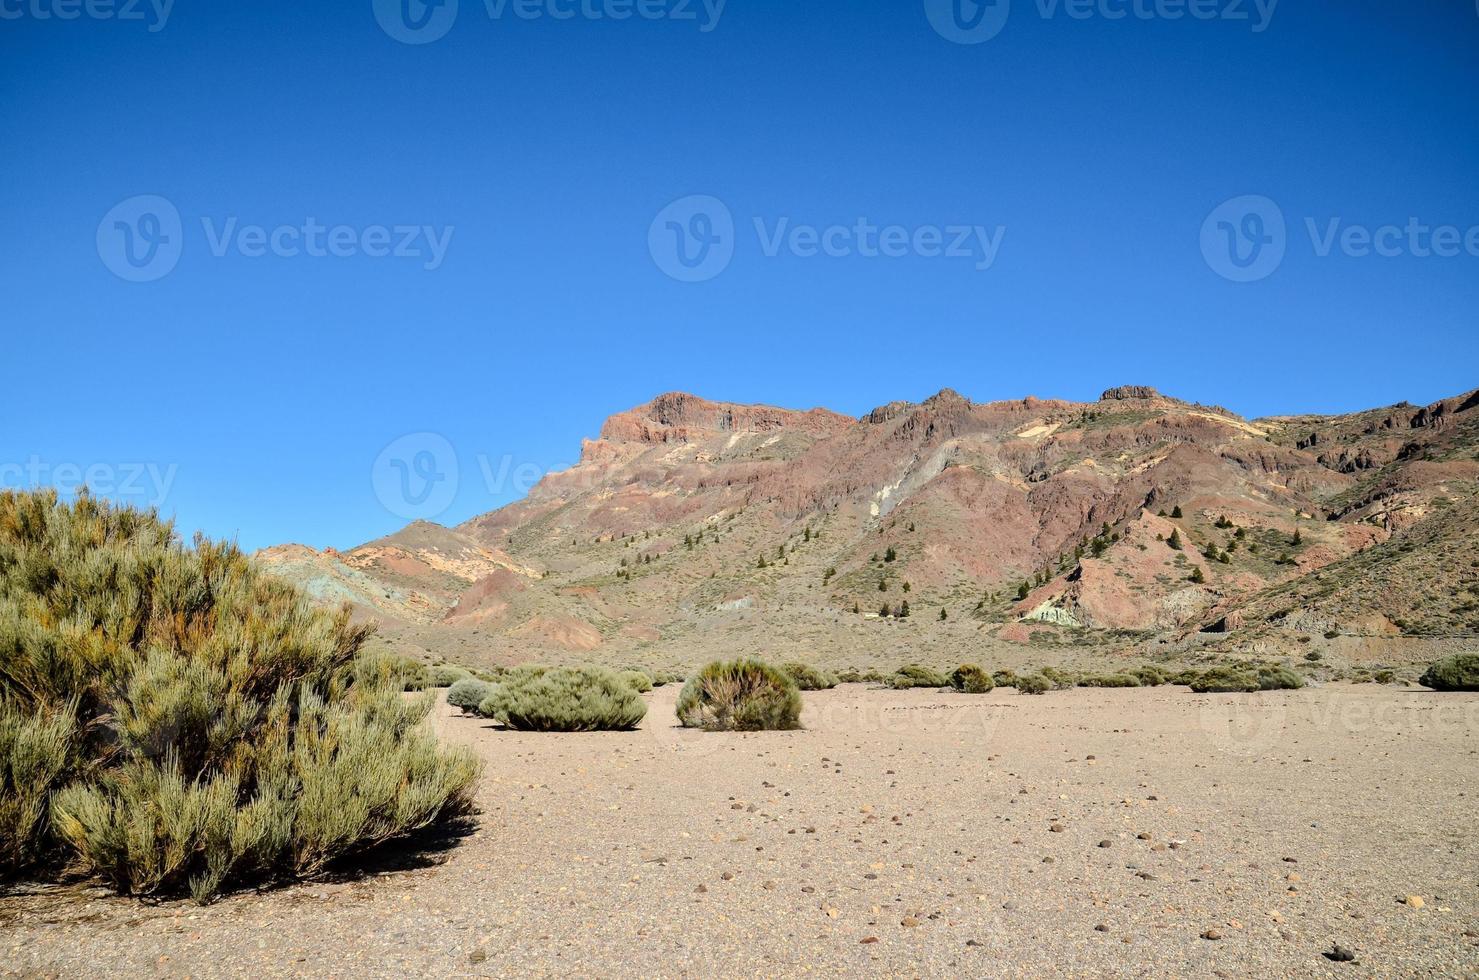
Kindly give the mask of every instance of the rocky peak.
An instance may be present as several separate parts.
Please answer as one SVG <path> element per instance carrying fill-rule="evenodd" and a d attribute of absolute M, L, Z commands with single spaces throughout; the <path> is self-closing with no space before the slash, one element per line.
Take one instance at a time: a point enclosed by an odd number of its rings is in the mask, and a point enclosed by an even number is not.
<path fill-rule="evenodd" d="M 1138 400 L 1160 398 L 1160 394 L 1156 388 L 1150 386 L 1134 385 L 1125 385 L 1111 388 L 1102 393 L 1100 401 Z"/>

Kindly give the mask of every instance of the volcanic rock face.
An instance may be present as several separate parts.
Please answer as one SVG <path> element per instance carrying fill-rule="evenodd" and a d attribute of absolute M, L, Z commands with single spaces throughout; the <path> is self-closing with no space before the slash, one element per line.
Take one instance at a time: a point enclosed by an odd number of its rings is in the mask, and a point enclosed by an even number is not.
<path fill-rule="evenodd" d="M 1143 386 L 1121 386 L 1091 404 L 1035 399 L 977 404 L 948 389 L 919 404 L 891 402 L 855 420 L 820 408 L 804 411 L 717 402 L 675 392 L 609 418 L 572 469 L 547 475 L 525 499 L 450 529 L 423 523 L 341 554 L 284 546 L 258 556 L 326 601 L 350 601 L 392 636 L 411 636 L 424 647 L 475 636 L 493 659 L 527 659 L 551 648 L 614 658 L 637 648 L 690 649 L 782 653 L 790 646 L 895 649 L 903 636 L 938 656 L 1055 633 L 1074 642 L 1181 643 L 1195 636 L 1262 636 L 1334 617 L 1377 635 L 1479 631 L 1473 563 L 1439 556 L 1475 554 L 1479 446 L 1479 393 L 1337 417 L 1304 416 L 1247 421 L 1224 409 L 1188 404 Z M 907 599 L 909 634 L 888 633 L 886 624 Z M 1429 574 L 1440 565 L 1446 581 L 1434 587 Z"/>

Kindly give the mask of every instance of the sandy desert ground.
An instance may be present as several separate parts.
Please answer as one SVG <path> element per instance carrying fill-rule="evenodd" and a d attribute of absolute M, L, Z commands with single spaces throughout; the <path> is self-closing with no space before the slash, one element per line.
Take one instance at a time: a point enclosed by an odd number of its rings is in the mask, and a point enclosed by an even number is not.
<path fill-rule="evenodd" d="M 625 734 L 547 735 L 510 733 L 440 707 L 434 721 L 446 739 L 475 746 L 488 762 L 475 829 L 436 855 L 343 880 L 231 896 L 210 907 L 113 899 L 96 888 L 37 889 L 0 899 L 0 974 L 8 976 L 957 976 L 1479 976 L 1479 695 L 1446 695 L 1370 685 L 1203 697 L 1179 688 L 1068 691 L 1040 697 L 885 691 L 849 685 L 807 696 L 806 731 L 744 735 L 695 734 L 672 727 L 673 686 L 657 690 L 642 730 Z M 1326 959 L 1333 942 L 1355 951 L 1356 963 Z"/>

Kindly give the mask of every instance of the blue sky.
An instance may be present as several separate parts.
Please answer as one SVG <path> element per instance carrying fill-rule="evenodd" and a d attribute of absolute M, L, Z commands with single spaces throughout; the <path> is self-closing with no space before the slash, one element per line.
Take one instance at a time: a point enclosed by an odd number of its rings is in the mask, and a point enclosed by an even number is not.
<path fill-rule="evenodd" d="M 136 6 L 143 19 L 60 16 L 69 0 L 0 0 L 0 88 L 5 384 L 0 390 L 0 483 L 73 482 L 84 473 L 131 500 L 154 500 L 182 526 L 257 547 L 284 541 L 347 547 L 426 515 L 451 524 L 516 497 L 530 472 L 571 462 L 605 416 L 667 391 L 855 413 L 950 386 L 979 401 L 1035 395 L 1090 399 L 1110 384 L 1143 383 L 1254 416 L 1428 401 L 1479 385 L 1479 196 L 1479 12 L 1470 0 L 1292 2 L 1193 0 L 1209 18 L 1172 17 L 1186 2 L 1013 0 L 1006 10 L 907 2 L 729 0 L 718 14 L 699 0 L 640 0 L 651 17 L 612 18 L 639 0 L 462 1 L 441 38 L 407 45 L 380 26 L 372 0 L 329 5 L 273 1 Z M 662 242 L 715 229 L 713 213 L 694 226 L 693 195 L 720 201 L 734 227 L 698 282 L 686 281 Z M 933 26 L 958 13 L 979 43 L 956 44 Z M 904 255 L 865 255 L 888 229 Z M 395 497 L 430 472 L 438 492 Z"/>

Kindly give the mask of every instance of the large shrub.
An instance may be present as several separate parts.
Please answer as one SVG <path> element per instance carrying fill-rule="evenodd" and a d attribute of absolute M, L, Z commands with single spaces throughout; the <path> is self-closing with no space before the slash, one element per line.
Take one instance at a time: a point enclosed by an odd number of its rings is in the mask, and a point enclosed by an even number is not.
<path fill-rule="evenodd" d="M 588 667 L 520 667 L 504 676 L 494 693 L 478 706 L 478 713 L 498 720 L 514 730 L 548 732 L 582 732 L 632 729 L 641 721 L 647 710 L 646 703 L 625 679 L 607 668 Z"/>
<path fill-rule="evenodd" d="M 99 875 L 122 892 L 139 895 L 188 890 L 202 902 L 232 883 L 309 876 L 330 861 L 467 810 L 478 769 L 470 752 L 442 750 L 422 724 L 431 697 L 405 699 L 397 663 L 360 653 L 370 629 L 350 624 L 349 613 L 318 610 L 295 588 L 261 573 L 235 546 L 199 539 L 185 548 L 154 514 L 113 506 L 83 494 L 70 505 L 48 492 L 0 494 L 0 877 L 67 866 Z"/>
<path fill-rule="evenodd" d="M 1124 672 L 1129 675 L 1135 677 L 1142 686 L 1158 686 L 1168 683 L 1168 678 L 1164 671 L 1153 665 L 1142 665 Z"/>
<path fill-rule="evenodd" d="M 1253 671 L 1231 666 L 1218 666 L 1206 670 L 1190 681 L 1190 688 L 1197 693 L 1223 693 L 1259 691 L 1261 686 L 1258 674 Z"/>
<path fill-rule="evenodd" d="M 900 668 L 889 680 L 890 685 L 898 690 L 918 687 L 933 688 L 941 688 L 949 686 L 949 678 L 935 669 L 911 663 Z"/>
<path fill-rule="evenodd" d="M 1258 668 L 1257 674 L 1260 690 L 1274 690 L 1299 689 L 1304 686 L 1303 677 L 1288 668 L 1280 666 L 1262 666 Z"/>
<path fill-rule="evenodd" d="M 789 662 L 782 665 L 780 669 L 790 677 L 802 691 L 811 691 L 835 688 L 839 682 L 839 678 L 831 672 L 801 662 Z"/>
<path fill-rule="evenodd" d="M 1479 691 L 1479 654 L 1459 654 L 1433 663 L 1420 678 L 1419 683 L 1437 691 Z"/>
<path fill-rule="evenodd" d="M 981 694 L 991 692 L 995 686 L 994 678 L 977 664 L 963 664 L 953 670 L 947 679 L 951 687 L 958 692 L 970 694 Z"/>
<path fill-rule="evenodd" d="M 1053 689 L 1054 685 L 1049 679 L 1040 675 L 1022 675 L 1015 678 L 1014 684 L 1019 694 L 1036 695 L 1042 695 Z"/>
<path fill-rule="evenodd" d="M 449 687 L 446 698 L 449 705 L 461 709 L 464 715 L 476 713 L 479 705 L 494 693 L 496 685 L 472 678 L 467 678 L 456 682 Z"/>
<path fill-rule="evenodd" d="M 711 663 L 688 678 L 680 692 L 675 711 L 682 725 L 713 731 L 789 730 L 799 728 L 802 700 L 796 683 L 784 672 L 756 659 L 740 659 L 735 661 Z"/>

